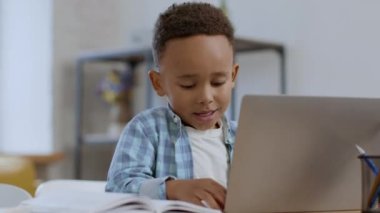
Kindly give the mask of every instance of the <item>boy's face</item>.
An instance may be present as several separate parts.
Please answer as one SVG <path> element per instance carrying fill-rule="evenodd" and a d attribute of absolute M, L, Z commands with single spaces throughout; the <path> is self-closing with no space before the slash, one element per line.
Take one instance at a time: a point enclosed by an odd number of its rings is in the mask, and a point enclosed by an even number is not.
<path fill-rule="evenodd" d="M 153 85 L 158 95 L 163 96 L 167 96 L 169 102 L 175 113 L 179 115 L 184 123 L 197 129 L 203 130 L 215 128 L 229 105 L 232 90 L 234 86 L 239 66 L 233 63 L 233 49 L 226 37 L 221 35 L 197 35 L 184 38 L 173 39 L 168 41 L 159 63 L 160 72 L 151 71 L 149 74 Z"/>

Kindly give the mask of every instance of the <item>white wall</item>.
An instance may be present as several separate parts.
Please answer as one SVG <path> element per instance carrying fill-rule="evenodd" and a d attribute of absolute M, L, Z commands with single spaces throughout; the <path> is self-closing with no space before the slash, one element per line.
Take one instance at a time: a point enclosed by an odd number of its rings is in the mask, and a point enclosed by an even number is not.
<path fill-rule="evenodd" d="M 0 118 L 1 136 L 0 134 L 1 151 L 11 153 L 31 154 L 42 153 L 49 153 L 53 150 L 52 131 L 52 92 L 51 77 L 52 73 L 51 66 L 51 1 L 47 0 L 32 1 L 24 0 L 2 0 L 1 4 L 1 25 L 2 33 L 0 45 L 1 70 L 0 85 L 2 107 L 0 113 Z"/>
<path fill-rule="evenodd" d="M 377 79 L 380 79 L 378 56 L 380 31 L 379 25 L 380 21 L 380 14 L 378 10 L 380 6 L 380 1 L 372 0 L 363 1 L 355 0 L 335 0 L 327 1 L 311 0 L 307 1 L 297 0 L 276 1 L 272 0 L 257 0 L 249 1 L 237 0 L 231 5 L 233 13 L 232 18 L 237 27 L 239 34 L 283 42 L 287 46 L 288 52 L 289 89 L 292 94 L 323 95 L 362 96 L 369 96 L 380 97 L 380 92 Z"/>
<path fill-rule="evenodd" d="M 228 5 L 229 16 L 235 27 L 238 36 L 283 43 L 287 47 L 288 94 L 307 95 L 380 97 L 380 88 L 378 84 L 380 65 L 378 53 L 380 46 L 378 39 L 380 35 L 380 14 L 378 10 L 380 6 L 380 1 L 374 0 L 361 1 L 357 0 L 285 0 L 281 1 L 275 0 L 229 0 Z M 241 98 L 245 93 L 277 94 L 279 90 L 278 80 L 279 60 L 277 54 L 270 52 L 240 55 L 238 60 L 241 65 L 241 70 L 237 88 L 238 100 L 238 110 Z M 138 28 L 147 30 L 151 28 L 158 14 L 174 2 L 184 2 L 182 1 L 150 1 L 149 8 L 146 1 L 127 1 L 129 10 L 139 11 L 144 17 L 139 16 L 139 23 L 135 22 L 134 16 L 129 18 L 130 22 L 125 24 L 125 29 Z M 220 1 L 208 1 L 217 5 Z"/>

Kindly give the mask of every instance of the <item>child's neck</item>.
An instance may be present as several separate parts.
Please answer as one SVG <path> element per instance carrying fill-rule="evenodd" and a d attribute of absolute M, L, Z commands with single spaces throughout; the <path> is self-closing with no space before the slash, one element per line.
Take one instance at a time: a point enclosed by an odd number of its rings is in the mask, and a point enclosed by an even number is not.
<path fill-rule="evenodd" d="M 222 121 L 218 121 L 214 126 L 215 127 L 211 129 L 219 129 L 221 126 L 220 122 Z M 193 128 L 196 129 L 195 127 L 185 122 L 183 122 L 185 126 L 188 126 Z"/>

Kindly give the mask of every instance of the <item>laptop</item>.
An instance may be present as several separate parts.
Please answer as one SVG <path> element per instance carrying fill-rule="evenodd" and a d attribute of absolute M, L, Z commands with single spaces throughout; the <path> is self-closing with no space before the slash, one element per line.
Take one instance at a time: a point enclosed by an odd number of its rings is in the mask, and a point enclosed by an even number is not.
<path fill-rule="evenodd" d="M 368 154 L 380 154 L 380 99 L 359 98 L 321 97 L 279 96 L 268 96 L 248 95 L 243 98 L 239 121 L 233 158 L 228 185 L 225 211 L 229 213 L 236 212 L 304 212 L 350 210 L 358 210 L 361 206 L 361 170 L 359 156 L 355 144 L 359 145 L 366 150 Z"/>

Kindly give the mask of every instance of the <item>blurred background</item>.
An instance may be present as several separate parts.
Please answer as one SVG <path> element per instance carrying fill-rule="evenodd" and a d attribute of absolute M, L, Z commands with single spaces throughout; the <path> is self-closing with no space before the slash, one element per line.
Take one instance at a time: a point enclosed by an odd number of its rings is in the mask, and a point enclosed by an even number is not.
<path fill-rule="evenodd" d="M 61 178 L 66 179 L 77 178 L 93 180 L 105 180 L 107 171 L 120 130 L 133 115 L 148 107 L 165 104 L 150 89 L 147 79 L 147 70 L 152 66 L 149 54 L 154 23 L 159 14 L 172 4 L 185 1 L 153 0 L 40 0 L 36 1 L 20 0 L 0 0 L 0 152 L 2 156 L 23 156 L 32 161 L 37 168 L 37 177 L 42 180 Z M 274 44 L 276 48 L 251 49 L 236 56 L 241 68 L 235 93 L 234 106 L 227 114 L 233 118 L 238 119 L 241 98 L 245 94 L 281 94 L 325 96 L 380 97 L 380 27 L 380 1 L 374 0 L 250 0 L 205 1 L 223 8 L 235 27 L 237 37 L 269 47 Z"/>

